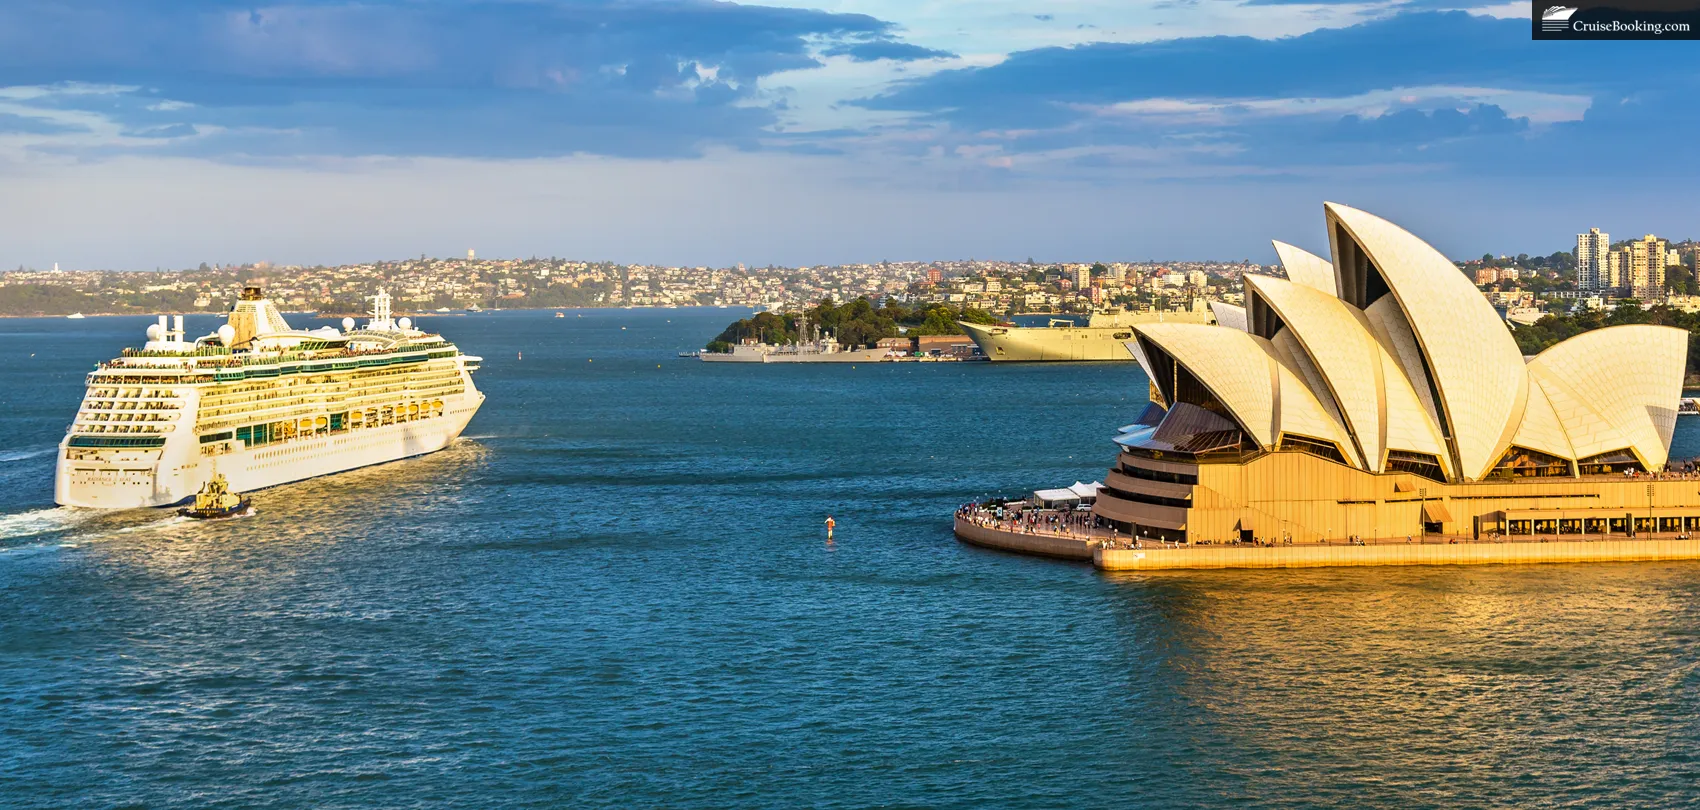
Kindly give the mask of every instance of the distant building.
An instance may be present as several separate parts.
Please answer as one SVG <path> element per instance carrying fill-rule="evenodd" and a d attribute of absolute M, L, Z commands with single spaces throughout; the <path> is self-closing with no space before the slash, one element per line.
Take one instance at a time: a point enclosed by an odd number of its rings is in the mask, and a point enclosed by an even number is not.
<path fill-rule="evenodd" d="M 1607 276 L 1607 257 L 1610 246 L 1610 236 L 1597 228 L 1591 228 L 1588 233 L 1578 234 L 1576 253 L 1578 288 L 1587 291 L 1596 291 L 1612 285 Z"/>
<path fill-rule="evenodd" d="M 1630 264 L 1627 248 L 1619 248 L 1610 251 L 1607 255 L 1605 274 L 1600 278 L 1601 290 L 1616 293 L 1624 293 L 1629 287 L 1627 268 Z"/>
<path fill-rule="evenodd" d="M 971 338 L 966 335 L 933 335 L 916 337 L 916 350 L 924 354 L 959 356 L 971 356 L 978 351 L 978 347 Z"/>
<path fill-rule="evenodd" d="M 467 252 L 467 259 L 470 261 L 475 259 L 475 250 L 469 249 Z"/>
<path fill-rule="evenodd" d="M 1667 251 L 1666 242 L 1649 233 L 1640 240 L 1630 242 L 1628 246 L 1629 273 L 1629 284 L 1631 295 L 1644 301 L 1650 301 L 1662 298 L 1665 290 L 1665 266 Z"/>
<path fill-rule="evenodd" d="M 1497 268 L 1490 266 L 1484 266 L 1477 269 L 1475 273 L 1475 283 L 1478 285 L 1489 285 L 1497 283 L 1499 279 L 1499 273 Z"/>
<path fill-rule="evenodd" d="M 1074 280 L 1077 289 L 1084 290 L 1090 287 L 1091 283 L 1091 269 L 1089 265 L 1079 265 L 1074 268 Z"/>
<path fill-rule="evenodd" d="M 936 285 L 942 281 L 942 273 L 940 269 L 935 267 L 927 270 L 926 276 L 929 283 Z"/>

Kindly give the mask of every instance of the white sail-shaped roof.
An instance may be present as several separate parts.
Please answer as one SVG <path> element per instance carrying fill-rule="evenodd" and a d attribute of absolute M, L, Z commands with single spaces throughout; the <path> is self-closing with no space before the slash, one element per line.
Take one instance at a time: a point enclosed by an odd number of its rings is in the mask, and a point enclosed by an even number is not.
<path fill-rule="evenodd" d="M 1333 254 L 1331 283 L 1320 281 L 1322 259 L 1276 242 L 1291 278 L 1246 276 L 1246 308 L 1218 321 L 1230 327 L 1164 323 L 1135 326 L 1138 339 L 1128 345 L 1149 375 L 1169 375 L 1156 382 L 1194 422 L 1207 413 L 1225 429 L 1231 416 L 1249 441 L 1265 449 L 1322 452 L 1314 442 L 1334 442 L 1347 464 L 1377 472 L 1398 471 L 1454 480 L 1477 480 L 1494 473 L 1503 460 L 1512 474 L 1528 465 L 1526 450 L 1576 462 L 1628 452 L 1655 471 L 1667 463 L 1687 354 L 1688 335 L 1684 330 L 1657 326 L 1621 326 L 1589 332 L 1558 344 L 1525 363 L 1504 324 L 1451 262 L 1405 230 L 1354 208 L 1326 205 Z M 1204 436 L 1198 426 L 1165 416 L 1152 433 Z M 1131 448 L 1143 441 L 1135 431 L 1116 438 Z"/>
<path fill-rule="evenodd" d="M 1531 384 L 1522 420 L 1510 443 L 1517 446 L 1550 454 L 1557 457 L 1574 460 L 1576 456 L 1562 423 L 1545 389 L 1540 384 Z"/>
<path fill-rule="evenodd" d="M 1396 413 L 1409 429 L 1399 434 L 1396 449 L 1444 455 L 1437 429 L 1422 410 L 1408 380 L 1401 374 L 1386 374 L 1389 364 L 1396 366 L 1386 349 L 1375 339 L 1365 315 L 1340 299 L 1304 285 L 1273 278 L 1246 276 L 1247 292 L 1276 312 L 1285 325 L 1282 333 L 1291 332 L 1309 355 L 1349 429 L 1366 468 L 1379 470 L 1388 444 L 1388 417 Z"/>
<path fill-rule="evenodd" d="M 1338 295 L 1333 264 L 1328 260 L 1292 245 L 1283 242 L 1272 240 L 1273 246 L 1289 280 L 1332 296 Z"/>
<path fill-rule="evenodd" d="M 1650 469 L 1666 463 L 1686 364 L 1687 332 L 1676 328 L 1631 324 L 1579 334 L 1544 351 L 1528 364 L 1529 373 L 1552 399 L 1557 418 L 1564 427 L 1578 459 L 1619 449 L 1632 449 Z"/>
<path fill-rule="evenodd" d="M 1422 240 L 1386 220 L 1346 206 L 1326 202 L 1325 209 L 1335 250 L 1335 267 L 1341 298 L 1367 306 L 1378 293 L 1393 295 L 1409 323 L 1438 396 L 1441 415 L 1453 443 L 1453 451 L 1462 475 L 1475 480 L 1489 471 L 1521 419 L 1520 408 L 1527 395 L 1528 379 L 1520 351 L 1490 304 L 1452 262 Z"/>
<path fill-rule="evenodd" d="M 1246 332 L 1204 325 L 1159 323 L 1137 325 L 1135 331 L 1171 357 L 1207 387 L 1220 403 L 1229 410 L 1252 439 L 1262 447 L 1272 446 L 1275 440 L 1273 366 L 1266 340 L 1262 344 Z"/>
<path fill-rule="evenodd" d="M 1349 458 L 1351 445 L 1344 427 L 1334 419 L 1292 367 L 1282 363 L 1270 341 L 1238 330 L 1195 324 L 1146 324 L 1137 326 L 1136 331 L 1197 378 L 1236 419 L 1254 441 L 1263 447 L 1275 447 L 1284 432 L 1336 443 Z"/>
<path fill-rule="evenodd" d="M 1246 310 L 1242 307 L 1218 301 L 1211 301 L 1209 305 L 1211 309 L 1213 316 L 1219 325 L 1244 331 L 1247 329 L 1247 317 Z"/>

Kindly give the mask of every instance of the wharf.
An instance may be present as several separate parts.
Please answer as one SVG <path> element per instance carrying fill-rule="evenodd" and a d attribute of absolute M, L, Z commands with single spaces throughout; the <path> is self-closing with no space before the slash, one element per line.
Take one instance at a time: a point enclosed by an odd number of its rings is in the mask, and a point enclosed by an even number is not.
<path fill-rule="evenodd" d="M 1427 565 L 1471 565 L 1683 560 L 1700 560 L 1700 538 L 1681 533 L 1638 537 L 1599 535 L 1477 539 L 1449 536 L 1371 539 L 1356 544 L 1343 541 L 1264 545 L 1242 544 L 1177 544 L 1115 536 L 1104 530 L 1057 532 L 1031 528 L 1011 528 L 1007 522 L 983 521 L 957 516 L 954 534 L 964 543 L 1019 553 L 1092 562 L 1100 570 L 1113 571 L 1196 569 Z"/>

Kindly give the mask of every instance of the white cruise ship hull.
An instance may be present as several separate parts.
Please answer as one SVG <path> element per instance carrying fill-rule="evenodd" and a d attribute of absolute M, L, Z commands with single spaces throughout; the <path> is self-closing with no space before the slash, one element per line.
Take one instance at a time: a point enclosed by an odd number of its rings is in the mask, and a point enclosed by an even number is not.
<path fill-rule="evenodd" d="M 55 485 L 55 501 L 62 506 L 114 509 L 168 506 L 191 499 L 215 473 L 222 474 L 234 491 L 246 492 L 439 451 L 459 436 L 485 399 L 483 394 L 469 387 L 466 395 L 445 400 L 443 416 L 304 438 L 250 448 L 239 445 L 232 451 L 210 456 L 202 454 L 195 433 L 184 428 L 171 432 L 162 450 L 116 454 L 110 459 L 68 460 L 69 435 L 61 443 Z"/>
<path fill-rule="evenodd" d="M 963 322 L 959 324 L 986 357 L 995 362 L 1090 361 L 1134 361 L 1134 356 L 1125 344 L 1133 338 L 1133 324 L 1155 322 L 1208 324 L 1215 321 L 1208 311 L 1199 312 L 1135 313 L 1123 316 L 1121 324 L 1112 326 L 1017 327 L 1000 325 L 992 326 Z"/>

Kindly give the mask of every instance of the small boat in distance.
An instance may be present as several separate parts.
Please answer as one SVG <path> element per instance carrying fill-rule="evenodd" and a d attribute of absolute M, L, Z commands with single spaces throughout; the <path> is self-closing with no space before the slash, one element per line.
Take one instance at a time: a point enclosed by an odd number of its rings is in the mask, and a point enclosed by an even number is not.
<path fill-rule="evenodd" d="M 66 316 L 67 319 L 71 319 L 76 320 L 85 319 L 85 316 L 81 312 L 77 312 Z"/>
<path fill-rule="evenodd" d="M 180 508 L 177 513 L 182 516 L 200 520 L 230 518 L 246 513 L 251 505 L 251 499 L 230 490 L 224 476 L 215 473 L 196 495 L 193 506 Z"/>
<path fill-rule="evenodd" d="M 1700 398 L 1685 397 L 1679 400 L 1678 415 L 1700 415 Z"/>
<path fill-rule="evenodd" d="M 565 316 L 563 312 L 558 311 L 554 313 L 554 318 L 564 318 Z"/>
<path fill-rule="evenodd" d="M 450 308 L 446 307 L 440 307 L 435 310 L 435 312 L 440 313 L 446 313 L 451 312 Z"/>

